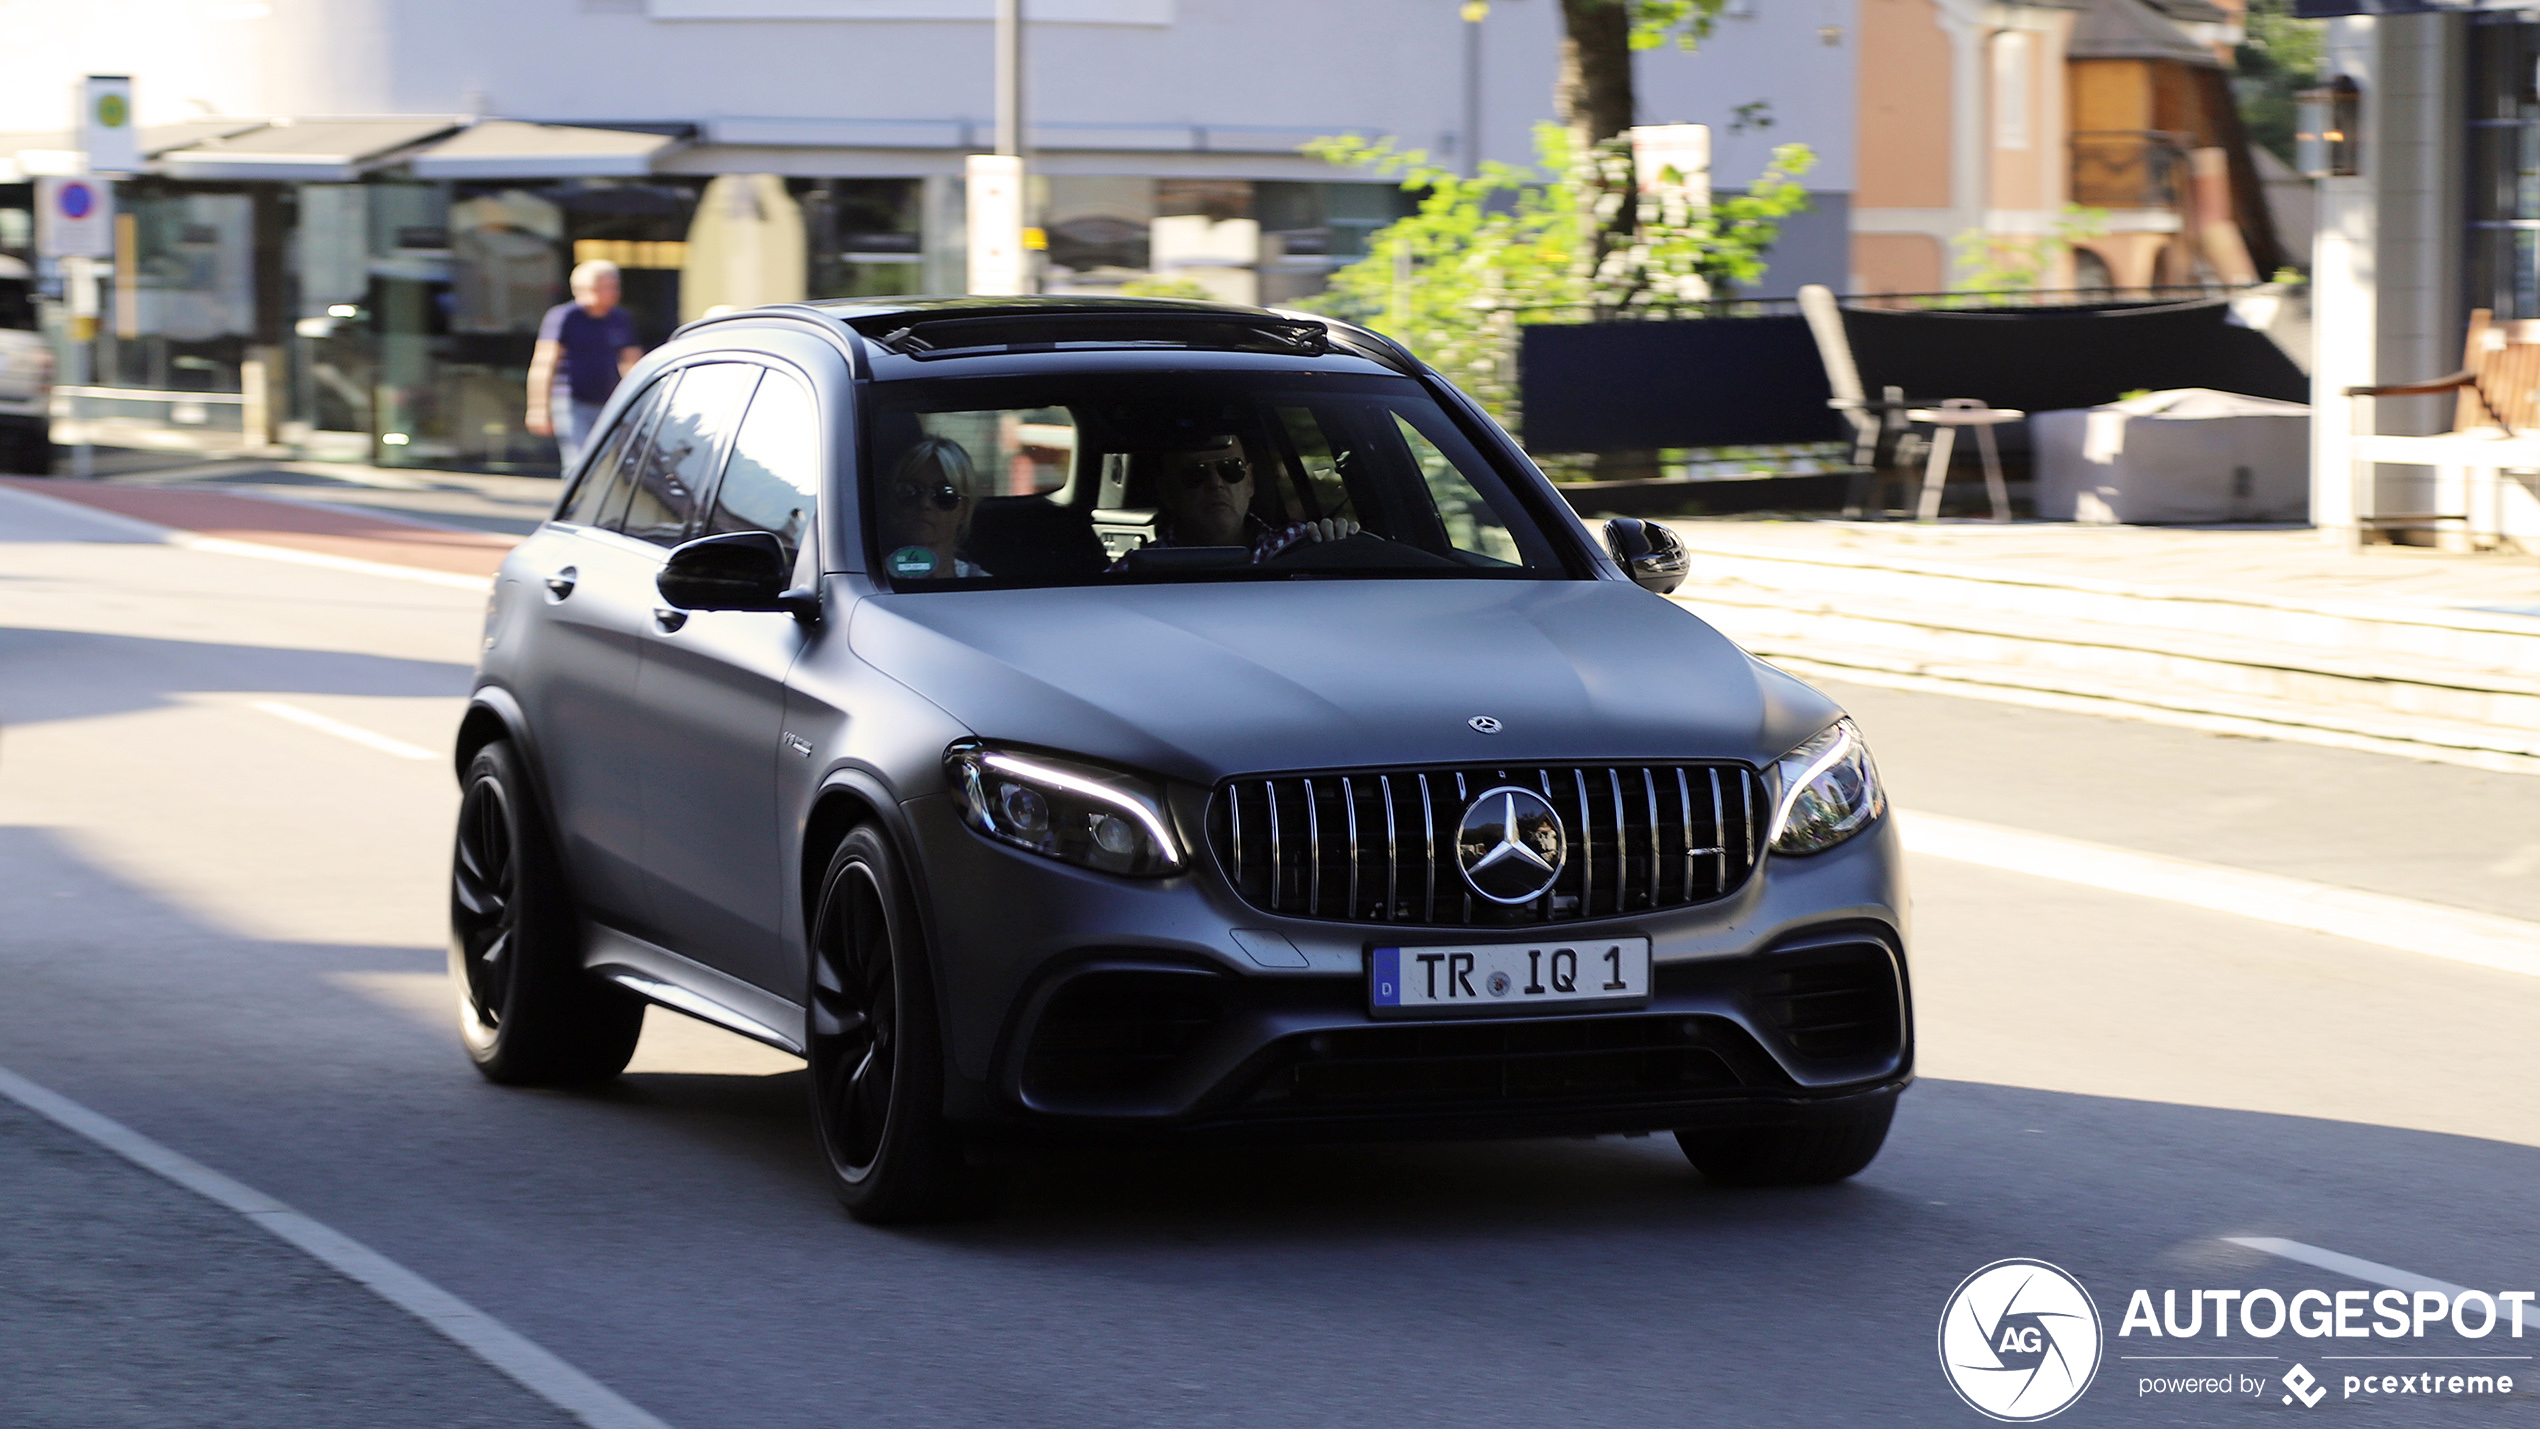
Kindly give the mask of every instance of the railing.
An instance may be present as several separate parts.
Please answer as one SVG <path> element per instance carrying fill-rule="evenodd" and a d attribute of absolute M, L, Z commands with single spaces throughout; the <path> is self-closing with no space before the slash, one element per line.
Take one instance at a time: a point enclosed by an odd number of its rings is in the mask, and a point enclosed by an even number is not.
<path fill-rule="evenodd" d="M 2071 134 L 2070 201 L 2085 207 L 2124 209 L 2176 208 L 2180 201 L 2179 182 L 2185 168 L 2185 136 L 2164 131 L 2077 131 Z"/>
<path fill-rule="evenodd" d="M 1843 294 L 1838 301 L 1844 307 L 1904 311 L 1970 311 L 2131 306 L 2228 296 L 2243 290 L 2220 284 L 2191 284 L 2120 289 L 2098 288 Z M 1604 321 L 1658 321 L 1709 318 L 1795 317 L 1800 311 L 1796 297 L 1780 298 L 1730 298 L 1605 309 L 1588 304 L 1533 304 L 1516 307 L 1522 321 L 1565 323 Z"/>

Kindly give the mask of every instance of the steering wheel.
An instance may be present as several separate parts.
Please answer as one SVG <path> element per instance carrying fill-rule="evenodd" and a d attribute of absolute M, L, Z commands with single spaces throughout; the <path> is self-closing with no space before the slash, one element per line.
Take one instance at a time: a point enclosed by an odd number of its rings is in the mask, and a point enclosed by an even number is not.
<path fill-rule="evenodd" d="M 1338 541 L 1300 541 L 1265 561 L 1264 566 L 1295 570 L 1452 567 L 1455 563 L 1433 554 L 1362 530 Z"/>

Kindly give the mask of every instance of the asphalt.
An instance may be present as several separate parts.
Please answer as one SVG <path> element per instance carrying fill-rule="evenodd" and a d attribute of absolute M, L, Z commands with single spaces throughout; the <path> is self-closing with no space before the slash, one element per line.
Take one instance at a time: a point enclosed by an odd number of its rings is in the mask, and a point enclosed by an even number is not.
<path fill-rule="evenodd" d="M 510 1092 L 475 1077 L 450 1031 L 438 924 L 454 788 L 442 762 L 398 759 L 254 709 L 276 699 L 431 749 L 447 743 L 465 686 L 482 598 L 463 591 L 140 543 L 77 512 L 0 493 L 0 1063 L 350 1234 L 490 1313 L 672 1425 L 1392 1425 L 1981 1423 L 1944 1385 L 1932 1335 L 1950 1288 L 1990 1260 L 2036 1255 L 2077 1273 L 2107 1319 L 2109 1367 L 2065 1423 L 2221 1423 L 2288 1409 L 2271 1396 L 2195 1401 L 2140 1396 L 2115 1323 L 2131 1287 L 2358 1285 L 2225 1243 L 2223 1236 L 2280 1236 L 2472 1287 L 2540 1289 L 2540 1107 L 2528 1071 L 2540 981 L 1981 867 L 1917 859 L 1914 956 L 1923 1071 L 1877 1164 L 1841 1187 L 1756 1193 L 1706 1186 L 1664 1139 L 1073 1154 L 1014 1167 L 999 1216 L 920 1231 L 878 1231 L 842 1219 L 818 1180 L 798 1063 L 659 1012 L 629 1075 L 599 1092 Z M 1849 691 L 1902 803 L 2018 827 L 2351 884 L 2377 860 L 2422 860 L 2392 891 L 2532 917 L 2518 894 L 2475 905 L 2442 868 L 2527 855 L 2530 783 L 2372 756 L 1889 692 Z M 291 1422 L 304 1385 L 287 1366 L 259 1378 L 209 1287 L 236 1287 L 277 1315 L 314 1301 L 287 1281 L 224 1280 L 171 1245 L 164 1270 L 70 1305 L 40 1296 L 174 1190 L 93 1157 L 63 1190 L 42 1130 L 0 1119 L 0 1195 L 53 1230 L 9 1232 L 0 1272 L 0 1346 L 147 1338 L 159 1360 L 38 1359 L 46 1403 L 142 1404 L 140 1423 Z M 327 1358 L 355 1381 L 336 1402 L 406 1404 L 467 1379 L 385 1343 Z M 2539 1371 L 2504 1402 L 2328 1402 L 2347 1422 L 2495 1424 L 2540 1418 Z M 2267 1354 L 2450 1352 L 2441 1344 L 2201 1341 L 2201 1352 Z M 225 1379 L 245 1398 L 199 1414 L 150 1394 Z"/>
<path fill-rule="evenodd" d="M 10 1103 L 0 1102 L 0 1398 L 0 1422 L 22 1429 L 229 1424 L 321 1429 L 342 1425 L 511 1428 L 573 1421 L 379 1297 L 234 1215 Z"/>

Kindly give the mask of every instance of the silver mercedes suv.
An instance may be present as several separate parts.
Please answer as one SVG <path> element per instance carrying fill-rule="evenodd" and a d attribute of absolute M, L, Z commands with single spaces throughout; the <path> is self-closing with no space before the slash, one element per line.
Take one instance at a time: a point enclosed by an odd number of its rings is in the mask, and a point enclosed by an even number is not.
<path fill-rule="evenodd" d="M 1659 525 L 1616 519 L 1597 542 L 1504 432 L 1450 384 L 1378 334 L 1303 314 L 1171 301 L 969 298 L 770 306 L 690 324 L 623 383 L 551 519 L 503 565 L 455 758 L 464 791 L 453 866 L 451 962 L 466 1046 L 485 1075 L 510 1084 L 604 1079 L 625 1067 L 648 1004 L 700 1018 L 807 1058 L 815 1127 L 838 1196 L 865 1220 L 917 1219 L 966 1205 L 983 1150 L 1063 1137 L 1534 1135 L 1672 1131 L 1704 1177 L 1750 1184 L 1836 1180 L 1875 1157 L 1913 1062 L 1901 857 L 1869 751 L 1838 707 L 1663 598 L 1685 575 L 1684 548 Z"/>

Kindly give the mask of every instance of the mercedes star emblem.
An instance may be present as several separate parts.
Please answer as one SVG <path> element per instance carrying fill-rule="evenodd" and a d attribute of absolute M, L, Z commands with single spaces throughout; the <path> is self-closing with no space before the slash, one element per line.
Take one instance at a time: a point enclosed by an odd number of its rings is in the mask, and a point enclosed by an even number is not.
<path fill-rule="evenodd" d="M 1566 833 L 1556 811 L 1542 795 L 1524 788 L 1503 785 L 1480 794 L 1467 808 L 1459 826 L 1456 848 L 1465 882 L 1481 897 L 1504 906 L 1536 901 L 1553 887 L 1566 861 Z"/>
<path fill-rule="evenodd" d="M 1503 727 L 1501 721 L 1494 717 L 1486 715 L 1478 715 L 1468 719 L 1468 725 L 1476 731 L 1487 735 L 1499 733 Z"/>

